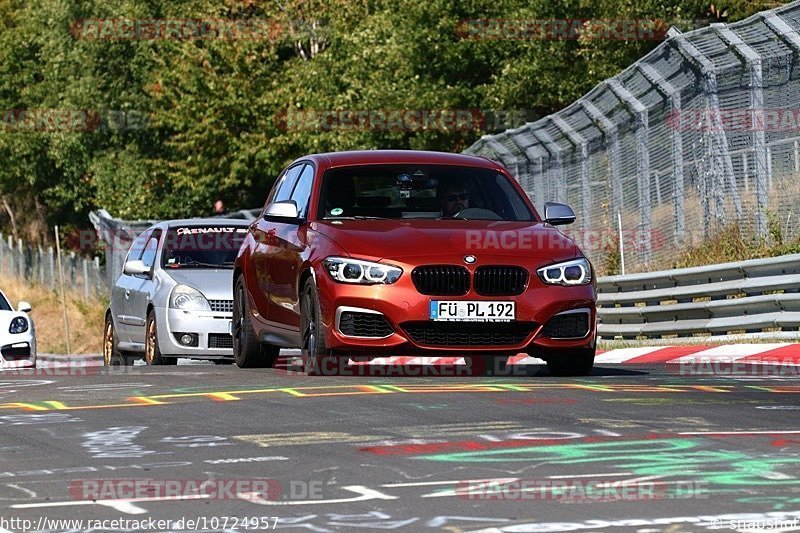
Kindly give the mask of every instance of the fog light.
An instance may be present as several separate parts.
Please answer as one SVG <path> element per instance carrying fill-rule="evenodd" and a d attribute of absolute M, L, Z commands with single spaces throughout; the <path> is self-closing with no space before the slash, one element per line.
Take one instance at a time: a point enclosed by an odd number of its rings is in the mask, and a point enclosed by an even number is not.
<path fill-rule="evenodd" d="M 191 345 L 193 342 L 193 336 L 187 333 L 188 334 L 183 334 L 180 338 L 180 342 L 185 345 Z"/>

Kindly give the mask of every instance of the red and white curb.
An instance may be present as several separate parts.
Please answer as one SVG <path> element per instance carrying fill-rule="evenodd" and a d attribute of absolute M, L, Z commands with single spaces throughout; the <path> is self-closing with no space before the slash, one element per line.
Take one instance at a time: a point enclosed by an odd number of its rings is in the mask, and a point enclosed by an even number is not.
<path fill-rule="evenodd" d="M 735 344 L 715 346 L 670 346 L 614 349 L 600 353 L 596 356 L 595 363 L 649 364 L 658 363 L 676 364 L 717 362 L 759 364 L 779 364 L 800 365 L 800 344 L 792 343 L 764 343 L 762 344 Z"/>

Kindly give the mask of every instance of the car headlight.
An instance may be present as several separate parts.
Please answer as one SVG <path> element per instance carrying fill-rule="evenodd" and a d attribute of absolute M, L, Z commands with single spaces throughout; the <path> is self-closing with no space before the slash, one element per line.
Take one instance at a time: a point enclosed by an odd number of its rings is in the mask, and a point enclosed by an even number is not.
<path fill-rule="evenodd" d="M 402 273 L 402 269 L 395 266 L 373 262 L 340 257 L 329 257 L 322 261 L 322 262 L 328 272 L 333 279 L 338 282 L 356 284 L 391 284 L 396 282 L 400 277 Z"/>
<path fill-rule="evenodd" d="M 29 328 L 29 324 L 27 319 L 23 317 L 16 317 L 11 321 L 9 329 L 9 333 L 14 334 L 18 334 L 26 332 Z"/>
<path fill-rule="evenodd" d="M 210 305 L 206 298 L 198 290 L 186 285 L 177 285 L 172 292 L 169 305 L 172 308 L 190 311 L 211 311 Z"/>
<path fill-rule="evenodd" d="M 592 273 L 591 266 L 588 260 L 584 258 L 580 258 L 575 260 L 559 263 L 543 267 L 537 270 L 537 274 L 544 283 L 554 285 L 572 286 L 573 285 L 582 285 L 590 283 L 592 279 Z"/>

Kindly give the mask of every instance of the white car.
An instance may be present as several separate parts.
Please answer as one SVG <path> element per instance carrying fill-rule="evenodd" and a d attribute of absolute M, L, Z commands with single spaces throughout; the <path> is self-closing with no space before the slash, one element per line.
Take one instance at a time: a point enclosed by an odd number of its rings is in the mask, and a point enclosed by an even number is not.
<path fill-rule="evenodd" d="M 26 367 L 36 367 L 36 350 L 35 331 L 33 322 L 27 313 L 31 310 L 30 304 L 24 301 L 19 302 L 16 312 L 12 307 L 4 293 L 0 290 L 0 369 Z"/>

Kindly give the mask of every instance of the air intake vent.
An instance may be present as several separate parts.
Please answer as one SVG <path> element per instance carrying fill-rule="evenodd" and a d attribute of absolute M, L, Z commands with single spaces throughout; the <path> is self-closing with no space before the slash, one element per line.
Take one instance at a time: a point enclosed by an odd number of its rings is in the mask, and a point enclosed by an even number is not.
<path fill-rule="evenodd" d="M 209 300 L 209 304 L 213 312 L 228 312 L 232 313 L 233 309 L 233 300 Z"/>
<path fill-rule="evenodd" d="M 475 291 L 479 294 L 487 296 L 505 296 L 518 295 L 525 291 L 529 276 L 528 271 L 523 268 L 515 266 L 482 266 L 475 271 L 474 282 Z"/>
<path fill-rule="evenodd" d="M 486 323 L 472 322 L 407 322 L 401 325 L 415 343 L 428 346 L 477 347 L 493 346 L 502 347 L 511 347 L 521 344 L 532 332 L 537 324 L 530 322 Z"/>
<path fill-rule="evenodd" d="M 388 336 L 394 332 L 382 314 L 347 311 L 342 311 L 339 321 L 339 329 L 342 334 L 350 336 L 363 337 L 371 337 L 380 338 Z"/>
<path fill-rule="evenodd" d="M 465 267 L 450 265 L 441 265 L 439 266 L 428 266 L 418 267 L 413 270 L 411 274 L 412 280 L 417 290 L 422 294 L 428 295 L 447 296 L 465 295 L 469 290 L 469 272 Z"/>
<path fill-rule="evenodd" d="M 545 336 L 556 339 L 561 338 L 581 338 L 586 336 L 589 330 L 589 311 L 581 312 L 566 313 L 554 316 L 544 327 L 542 333 Z"/>
<path fill-rule="evenodd" d="M 227 334 L 215 334 L 213 333 L 208 336 L 208 348 L 229 349 L 233 348 L 233 339 L 231 335 Z"/>

